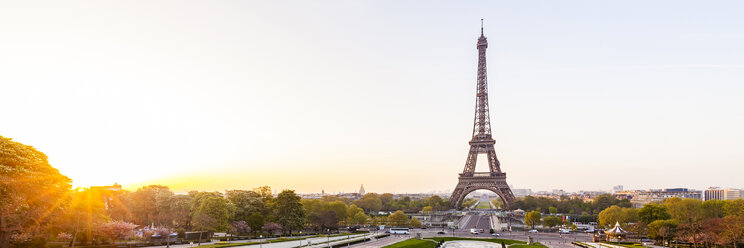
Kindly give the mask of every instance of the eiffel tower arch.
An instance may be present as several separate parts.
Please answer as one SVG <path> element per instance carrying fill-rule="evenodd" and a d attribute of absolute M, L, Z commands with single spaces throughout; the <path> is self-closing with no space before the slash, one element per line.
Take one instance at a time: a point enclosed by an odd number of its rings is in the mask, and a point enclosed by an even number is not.
<path fill-rule="evenodd" d="M 499 195 L 507 208 L 515 199 L 511 190 L 506 182 L 506 173 L 501 171 L 500 164 L 496 155 L 494 147 L 495 141 L 492 136 L 491 129 L 489 112 L 486 61 L 486 49 L 488 45 L 487 40 L 483 33 L 483 27 L 481 27 L 481 35 L 478 39 L 477 43 L 478 55 L 477 86 L 474 125 L 472 138 L 470 142 L 470 149 L 468 154 L 463 172 L 459 174 L 459 181 L 450 198 L 450 203 L 453 208 L 457 209 L 461 208 L 462 202 L 466 195 L 476 190 L 489 190 Z M 478 154 L 486 154 L 488 162 L 489 172 L 475 172 Z"/>

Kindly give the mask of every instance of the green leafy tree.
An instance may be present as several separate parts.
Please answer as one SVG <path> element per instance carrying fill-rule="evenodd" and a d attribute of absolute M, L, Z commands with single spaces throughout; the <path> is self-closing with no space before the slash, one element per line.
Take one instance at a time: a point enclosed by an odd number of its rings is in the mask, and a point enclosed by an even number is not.
<path fill-rule="evenodd" d="M 261 230 L 264 224 L 264 219 L 263 215 L 260 214 L 262 213 L 255 212 L 250 215 L 246 221 L 249 226 L 250 226 L 251 230 L 256 231 Z"/>
<path fill-rule="evenodd" d="M 393 210 L 392 208 L 392 204 L 394 200 L 394 195 L 390 193 L 384 193 L 379 196 L 380 199 L 382 204 L 382 210 L 388 211 Z"/>
<path fill-rule="evenodd" d="M 409 226 L 412 227 L 417 228 L 421 228 L 422 226 L 422 224 L 417 218 L 413 217 L 409 222 Z"/>
<path fill-rule="evenodd" d="M 300 230 L 304 227 L 305 219 L 305 212 L 302 205 L 300 197 L 292 190 L 283 190 L 277 197 L 275 203 L 276 219 L 277 223 L 281 225 L 284 231 L 290 234 L 296 230 Z"/>
<path fill-rule="evenodd" d="M 378 195 L 374 193 L 370 193 L 366 194 L 361 198 L 352 202 L 354 204 L 363 209 L 367 212 L 376 212 L 381 210 L 382 208 L 382 202 Z"/>
<path fill-rule="evenodd" d="M 422 213 L 427 214 L 429 214 L 433 212 L 433 207 L 429 206 L 425 206 L 427 207 L 422 208 Z"/>
<path fill-rule="evenodd" d="M 563 224 L 562 218 L 561 218 L 557 216 L 547 216 L 542 219 L 543 225 L 549 228 L 552 228 L 556 226 Z"/>
<path fill-rule="evenodd" d="M 64 196 L 69 193 L 71 180 L 49 164 L 45 154 L 30 146 L 15 142 L 8 138 L 0 136 L 0 248 L 8 248 L 11 235 L 17 234 L 25 230 L 33 230 L 47 227 L 53 218 L 59 215 L 69 198 Z"/>
<path fill-rule="evenodd" d="M 164 218 L 167 216 L 168 198 L 173 195 L 167 186 L 157 185 L 149 185 L 138 189 L 132 193 L 133 207 L 131 210 L 137 223 L 141 225 L 146 225 L 155 224 L 159 226 L 164 224 Z M 157 201 L 159 197 L 161 201 Z"/>
<path fill-rule="evenodd" d="M 193 223 L 194 227 L 199 230 L 219 232 L 227 231 L 230 216 L 229 209 L 230 202 L 226 198 L 213 196 L 202 200 L 200 205 L 194 216 Z"/>
<path fill-rule="evenodd" d="M 541 214 L 539 211 L 534 210 L 529 212 L 525 215 L 525 225 L 529 226 L 534 229 L 535 227 L 536 226 L 541 224 L 542 215 Z"/>
<path fill-rule="evenodd" d="M 703 212 L 704 218 L 720 218 L 725 216 L 727 211 L 726 210 L 727 201 L 713 199 L 711 200 L 707 200 L 701 203 L 701 207 Z"/>
<path fill-rule="evenodd" d="M 724 207 L 725 213 L 727 215 L 739 216 L 744 217 L 744 199 L 735 199 L 737 200 L 733 200 L 727 201 L 727 202 Z"/>
<path fill-rule="evenodd" d="M 671 218 L 671 216 L 668 212 L 666 206 L 659 204 L 654 203 L 650 203 L 643 206 L 638 212 L 639 220 L 642 222 L 647 224 L 657 220 L 666 220 Z"/>
<path fill-rule="evenodd" d="M 613 205 L 600 212 L 598 217 L 600 226 L 606 227 L 610 227 L 617 222 L 624 226 L 629 223 L 633 223 L 638 221 L 638 210 L 633 208 L 624 208 Z"/>
<path fill-rule="evenodd" d="M 672 218 L 678 222 L 677 233 L 680 238 L 684 238 L 692 242 L 694 247 L 701 241 L 699 239 L 703 229 L 702 222 L 704 218 L 704 213 L 702 209 L 702 204 L 700 200 L 690 199 L 671 198 L 666 200 L 664 204 L 667 208 Z"/>
<path fill-rule="evenodd" d="M 350 219 L 352 220 L 351 224 L 354 225 L 363 225 L 368 221 L 369 217 L 362 212 L 358 212 Z"/>
<path fill-rule="evenodd" d="M 653 239 L 660 240 L 663 244 L 664 242 L 672 239 L 677 231 L 676 230 L 678 225 L 677 221 L 672 219 L 666 220 L 656 220 L 648 224 L 648 237 Z"/>
<path fill-rule="evenodd" d="M 549 213 L 552 214 L 556 214 L 558 213 L 558 209 L 555 207 L 551 207 L 553 206 L 549 207 Z"/>
<path fill-rule="evenodd" d="M 409 222 L 409 217 L 404 213 L 400 210 L 399 210 L 388 216 L 388 218 L 387 219 L 390 225 L 398 227 L 402 227 L 407 225 Z"/>
<path fill-rule="evenodd" d="M 254 213 L 257 212 L 261 213 L 265 212 L 265 204 L 263 199 L 261 195 L 253 191 L 241 190 L 228 190 L 225 195 L 228 200 L 235 206 L 235 211 L 232 217 L 231 221 L 247 221 L 250 216 Z"/>

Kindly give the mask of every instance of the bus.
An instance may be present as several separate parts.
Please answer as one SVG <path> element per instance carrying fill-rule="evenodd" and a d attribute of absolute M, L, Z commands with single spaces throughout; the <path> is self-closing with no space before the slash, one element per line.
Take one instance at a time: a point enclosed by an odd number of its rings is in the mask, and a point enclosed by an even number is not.
<path fill-rule="evenodd" d="M 408 228 L 391 228 L 390 230 L 390 234 L 406 234 L 406 235 L 410 233 L 410 229 Z"/>

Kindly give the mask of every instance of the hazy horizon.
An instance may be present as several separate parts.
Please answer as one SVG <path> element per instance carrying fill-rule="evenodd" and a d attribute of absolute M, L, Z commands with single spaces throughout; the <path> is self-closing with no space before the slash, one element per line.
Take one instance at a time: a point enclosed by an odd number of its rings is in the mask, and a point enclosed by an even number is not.
<path fill-rule="evenodd" d="M 744 188 L 739 175 L 744 174 L 744 114 L 744 57 L 743 2 L 653 1 L 476 1 L 472 2 L 328 1 L 319 2 L 171 1 L 125 2 L 117 1 L 21 1 L 0 3 L 0 104 L 6 107 L 0 123 L 0 135 L 34 147 L 47 154 L 53 166 L 72 179 L 75 186 L 122 184 L 127 190 L 150 184 L 165 184 L 175 191 L 249 189 L 265 185 L 302 192 L 352 192 L 363 183 L 368 192 L 427 192 L 453 189 L 464 166 L 473 123 L 477 61 L 476 40 L 480 31 L 480 18 L 485 18 L 491 120 L 498 158 L 511 186 L 536 190 L 608 190 L 615 185 L 624 185 L 626 189 L 731 187 Z"/>

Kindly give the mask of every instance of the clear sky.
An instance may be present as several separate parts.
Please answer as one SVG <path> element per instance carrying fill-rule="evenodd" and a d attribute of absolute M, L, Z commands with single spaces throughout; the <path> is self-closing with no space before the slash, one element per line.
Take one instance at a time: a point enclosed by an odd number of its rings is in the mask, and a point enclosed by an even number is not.
<path fill-rule="evenodd" d="M 251 188 L 263 185 L 306 192 L 355 191 L 363 183 L 368 192 L 425 192 L 453 189 L 465 162 L 474 114 L 477 53 L 475 45 L 482 17 L 486 24 L 491 114 L 497 153 L 510 183 L 516 188 L 580 190 L 608 189 L 618 184 L 637 189 L 673 187 L 744 187 L 744 47 L 744 1 L 245 1 L 94 1 L 1 1 L 0 8 L 0 134 L 36 147 L 50 156 L 50 162 L 79 186 L 121 184 L 131 189 L 148 184 L 165 184 L 177 191 Z"/>

